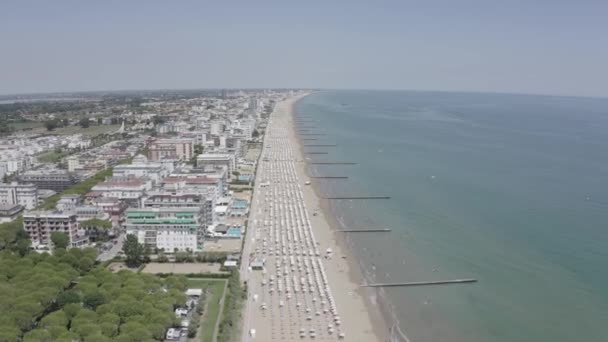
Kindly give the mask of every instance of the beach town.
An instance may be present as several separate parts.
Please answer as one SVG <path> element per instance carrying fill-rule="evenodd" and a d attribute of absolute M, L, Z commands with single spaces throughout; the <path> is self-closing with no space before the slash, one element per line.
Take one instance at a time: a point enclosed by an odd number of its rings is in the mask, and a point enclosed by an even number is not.
<path fill-rule="evenodd" d="M 0 217 L 4 228 L 25 231 L 29 253 L 52 255 L 64 250 L 95 250 L 96 264 L 113 272 L 133 272 L 164 277 L 188 277 L 187 295 L 191 304 L 173 306 L 178 323 L 165 324 L 164 340 L 192 340 L 208 333 L 212 342 L 227 336 L 229 340 L 256 341 L 328 340 L 377 341 L 384 328 L 360 290 L 361 280 L 345 249 L 341 246 L 307 174 L 307 161 L 303 156 L 296 128 L 294 105 L 310 91 L 286 91 L 236 91 L 166 99 L 167 95 L 149 94 L 136 97 L 137 105 L 123 104 L 100 108 L 96 99 L 80 99 L 79 107 L 90 107 L 86 116 L 73 116 L 82 109 L 60 113 L 44 112 L 20 118 L 29 123 L 9 127 L 11 133 L 0 138 L 0 172 L 4 181 L 0 186 Z M 213 298 L 217 300 L 218 312 L 193 315 L 199 301 L 208 307 Z M 222 280 L 219 287 L 214 287 L 213 278 Z M 240 278 L 236 291 L 231 281 Z"/>

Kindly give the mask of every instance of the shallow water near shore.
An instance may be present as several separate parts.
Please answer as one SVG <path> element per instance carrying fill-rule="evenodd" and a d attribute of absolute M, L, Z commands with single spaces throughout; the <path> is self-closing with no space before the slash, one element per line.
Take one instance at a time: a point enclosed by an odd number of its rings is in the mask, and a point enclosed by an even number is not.
<path fill-rule="evenodd" d="M 389 195 L 391 200 L 333 201 L 329 205 L 338 222 L 349 228 L 392 228 L 392 233 L 350 234 L 347 240 L 369 281 L 418 281 L 476 277 L 477 284 L 400 288 L 392 288 L 378 294 L 381 302 L 392 311 L 399 326 L 411 341 L 607 341 L 608 335 L 608 233 L 608 99 L 596 99 L 498 94 L 345 91 L 315 93 L 298 102 L 294 110 L 327 136 L 317 136 L 315 143 L 338 144 L 334 147 L 310 147 L 305 150 L 328 151 L 328 155 L 309 155 L 310 159 L 357 162 L 357 165 L 315 165 L 310 172 L 319 175 L 349 176 L 349 180 L 316 180 L 324 193 L 335 195 Z"/>

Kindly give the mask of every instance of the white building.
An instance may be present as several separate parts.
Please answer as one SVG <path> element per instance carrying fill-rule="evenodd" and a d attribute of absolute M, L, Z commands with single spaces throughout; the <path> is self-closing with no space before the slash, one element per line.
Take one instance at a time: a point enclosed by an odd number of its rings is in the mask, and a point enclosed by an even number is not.
<path fill-rule="evenodd" d="M 197 167 L 203 167 L 211 165 L 216 166 L 226 166 L 229 178 L 232 173 L 232 171 L 236 170 L 236 159 L 234 154 L 226 154 L 204 153 L 197 156 Z"/>
<path fill-rule="evenodd" d="M 59 200 L 56 205 L 56 208 L 60 211 L 72 211 L 83 202 L 82 196 L 75 194 L 66 194 L 68 195 L 63 195 Z"/>
<path fill-rule="evenodd" d="M 253 132 L 255 128 L 256 123 L 254 119 L 242 119 L 238 120 L 235 120 L 233 124 L 233 128 L 241 130 L 243 134 L 248 140 L 252 138 Z"/>
<path fill-rule="evenodd" d="M 113 198 L 117 198 L 128 202 L 130 206 L 137 207 L 141 205 L 141 200 L 147 190 L 151 189 L 152 185 L 150 180 L 145 178 L 137 178 L 135 179 L 131 179 L 124 181 L 116 181 L 112 180 L 100 183 L 96 185 L 91 189 L 93 194 L 98 194 L 102 197 Z"/>
<path fill-rule="evenodd" d="M 77 155 L 66 158 L 67 162 L 68 171 L 73 172 L 79 170 L 88 169 L 93 168 L 101 170 L 105 169 L 109 166 L 108 164 L 108 160 L 92 154 L 83 154 L 81 155 Z"/>
<path fill-rule="evenodd" d="M 193 176 L 185 177 L 171 176 L 164 179 L 162 183 L 162 189 L 169 192 L 194 193 L 203 195 L 208 198 L 212 198 L 214 201 L 223 195 L 225 191 L 225 186 L 223 180 L 220 178 L 216 178 L 205 176 Z"/>
<path fill-rule="evenodd" d="M 210 134 L 213 135 L 220 135 L 224 130 L 224 123 L 219 121 L 214 121 L 210 123 Z"/>
<path fill-rule="evenodd" d="M 201 251 L 203 247 L 204 238 L 206 227 L 203 223 L 201 209 L 196 207 L 186 207 L 184 208 L 158 208 L 128 209 L 125 216 L 126 218 L 125 227 L 127 234 L 136 236 L 139 242 L 150 248 L 154 248 L 163 249 L 168 252 L 172 252 L 176 250 L 183 251 Z"/>
<path fill-rule="evenodd" d="M 129 177 L 129 176 L 137 178 L 143 177 L 147 177 L 151 179 L 154 185 L 155 184 L 159 183 L 161 179 L 169 175 L 170 170 L 158 162 L 144 162 L 146 163 L 139 162 L 135 163 L 135 162 L 131 164 L 119 165 L 114 166 L 113 171 L 113 175 L 119 177 Z"/>
<path fill-rule="evenodd" d="M 38 192 L 37 187 L 33 184 L 20 184 L 13 182 L 9 184 L 0 184 L 0 204 L 16 204 L 21 205 L 27 209 L 27 210 L 31 210 L 37 207 L 38 203 Z"/>

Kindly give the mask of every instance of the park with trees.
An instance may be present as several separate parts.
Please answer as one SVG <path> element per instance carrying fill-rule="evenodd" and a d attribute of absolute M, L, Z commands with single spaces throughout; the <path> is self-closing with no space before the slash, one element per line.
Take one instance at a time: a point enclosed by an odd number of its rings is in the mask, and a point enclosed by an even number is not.
<path fill-rule="evenodd" d="M 29 250 L 29 240 L 18 224 L 0 224 L 0 313 L 0 342 L 17 341 L 156 341 L 163 340 L 167 329 L 181 324 L 174 314 L 175 307 L 186 305 L 186 297 L 184 293 L 189 283 L 186 277 L 173 275 L 163 278 L 153 275 L 124 270 L 113 274 L 102 265 L 96 263 L 97 251 L 91 248 L 65 250 L 65 238 L 57 233 L 52 237 L 55 248 L 53 255 L 46 253 L 37 253 Z"/>

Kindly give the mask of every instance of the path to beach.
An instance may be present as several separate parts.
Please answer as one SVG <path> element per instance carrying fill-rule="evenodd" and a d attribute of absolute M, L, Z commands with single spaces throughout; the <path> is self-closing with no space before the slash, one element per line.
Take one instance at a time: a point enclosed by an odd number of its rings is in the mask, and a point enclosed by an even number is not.
<path fill-rule="evenodd" d="M 336 238 L 319 206 L 319 200 L 312 187 L 305 185 L 307 180 L 305 163 L 293 127 L 292 106 L 300 98 L 291 98 L 277 105 L 270 119 L 256 176 L 254 196 L 243 255 L 242 279 L 248 282 L 248 297 L 244 313 L 243 341 L 294 341 L 311 340 L 378 341 L 378 327 L 373 327 L 371 316 L 347 262 L 342 257 L 346 256 L 336 242 Z M 263 270 L 250 270 L 248 260 L 259 260 L 264 262 Z"/>

